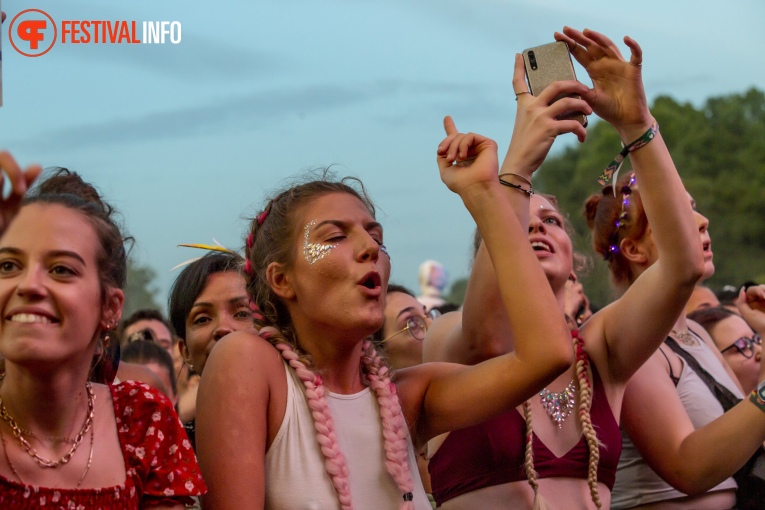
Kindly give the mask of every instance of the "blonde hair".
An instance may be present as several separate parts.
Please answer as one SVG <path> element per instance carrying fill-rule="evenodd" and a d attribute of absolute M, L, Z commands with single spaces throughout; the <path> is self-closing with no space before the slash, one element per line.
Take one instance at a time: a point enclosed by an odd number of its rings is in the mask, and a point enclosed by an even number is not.
<path fill-rule="evenodd" d="M 588 473 L 587 480 L 592 500 L 598 509 L 602 508 L 598 487 L 597 473 L 600 454 L 599 448 L 600 444 L 592 424 L 590 413 L 593 393 L 592 386 L 587 373 L 589 365 L 589 358 L 583 348 L 581 340 L 575 330 L 572 335 L 576 356 L 576 375 L 578 380 L 580 401 L 578 414 L 589 452 Z M 534 491 L 535 497 L 535 509 L 544 508 L 544 504 L 541 500 L 538 489 L 538 474 L 534 467 L 532 442 L 533 436 L 531 405 L 527 400 L 523 406 L 526 429 L 526 440 L 524 466 L 528 482 Z"/>

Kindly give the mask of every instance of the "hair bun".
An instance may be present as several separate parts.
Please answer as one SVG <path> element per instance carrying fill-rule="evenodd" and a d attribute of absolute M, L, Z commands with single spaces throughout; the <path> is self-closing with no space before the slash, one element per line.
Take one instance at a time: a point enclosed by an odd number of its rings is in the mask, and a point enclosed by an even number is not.
<path fill-rule="evenodd" d="M 595 225 L 595 218 L 597 213 L 598 207 L 603 197 L 603 194 L 599 193 L 592 195 L 586 199 L 585 204 L 584 213 L 587 225 L 590 230 L 593 230 Z"/>
<path fill-rule="evenodd" d="M 66 168 L 56 167 L 52 171 L 52 173 L 36 186 L 31 193 L 32 196 L 55 195 L 72 195 L 78 197 L 84 201 L 95 205 L 108 216 L 113 212 L 112 207 L 103 201 L 99 192 L 94 186 L 84 181 L 79 174 Z"/>

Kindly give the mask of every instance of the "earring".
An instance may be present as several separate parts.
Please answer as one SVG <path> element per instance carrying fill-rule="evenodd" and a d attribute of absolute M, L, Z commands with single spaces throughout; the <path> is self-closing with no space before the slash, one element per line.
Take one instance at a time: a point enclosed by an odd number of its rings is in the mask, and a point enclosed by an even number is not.
<path fill-rule="evenodd" d="M 194 372 L 194 367 L 192 363 L 188 360 L 184 358 L 184 363 L 188 366 L 190 371 L 193 372 Z"/>

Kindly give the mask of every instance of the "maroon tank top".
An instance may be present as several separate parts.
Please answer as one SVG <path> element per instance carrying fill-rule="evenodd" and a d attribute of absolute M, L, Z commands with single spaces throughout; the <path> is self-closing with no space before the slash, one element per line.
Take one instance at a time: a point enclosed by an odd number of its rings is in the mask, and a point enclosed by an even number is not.
<path fill-rule="evenodd" d="M 527 479 L 524 469 L 525 445 L 525 420 L 517 410 L 513 409 L 493 419 L 476 426 L 451 432 L 430 461 L 429 466 L 433 495 L 438 505 L 458 496 L 483 488 Z M 607 399 L 604 388 L 594 365 L 590 364 L 593 376 L 593 400 L 590 412 L 593 425 L 601 445 L 597 479 L 612 490 L 614 484 L 616 471 L 622 447 L 622 436 Z M 540 478 L 563 477 L 587 479 L 589 456 L 586 440 L 583 435 L 577 444 L 562 457 L 556 457 L 534 433 L 532 443 L 535 467 Z M 570 417 L 576 419 L 575 413 Z"/>

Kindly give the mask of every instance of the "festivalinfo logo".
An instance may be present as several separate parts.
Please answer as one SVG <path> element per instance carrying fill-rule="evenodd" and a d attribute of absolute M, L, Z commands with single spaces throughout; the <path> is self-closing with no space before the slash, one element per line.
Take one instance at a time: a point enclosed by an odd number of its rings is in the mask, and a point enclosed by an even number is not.
<path fill-rule="evenodd" d="M 178 21 L 95 20 L 62 20 L 57 23 L 49 14 L 39 9 L 27 9 L 18 13 L 12 20 L 9 26 L 9 36 L 11 44 L 19 54 L 29 57 L 38 57 L 46 54 L 58 43 L 67 45 L 96 44 L 180 44 L 182 39 L 182 24 Z"/>

